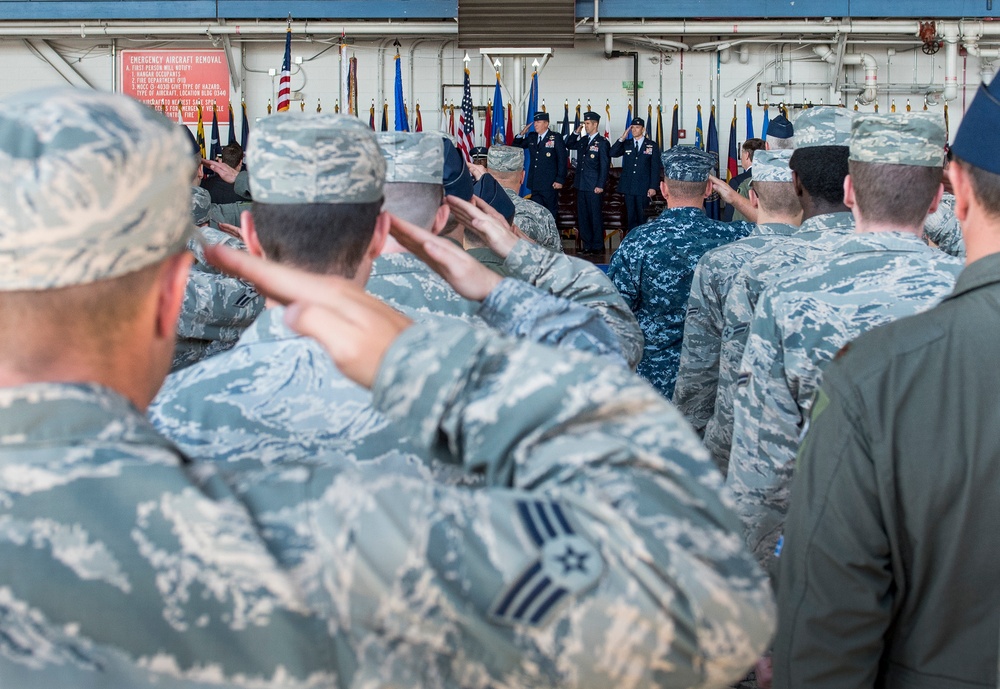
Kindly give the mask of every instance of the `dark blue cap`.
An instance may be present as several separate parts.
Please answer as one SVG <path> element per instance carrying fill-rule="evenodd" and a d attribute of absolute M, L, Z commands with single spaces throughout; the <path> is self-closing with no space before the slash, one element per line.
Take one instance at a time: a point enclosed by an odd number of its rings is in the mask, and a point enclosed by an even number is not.
<path fill-rule="evenodd" d="M 472 148 L 470 152 L 470 156 L 474 158 L 479 157 L 486 157 L 488 154 L 488 149 L 482 146 L 478 146 Z"/>
<path fill-rule="evenodd" d="M 466 165 L 463 155 L 455 147 L 449 138 L 442 137 L 444 148 L 444 163 L 442 184 L 446 195 L 455 196 L 466 201 L 471 201 L 473 194 L 473 179 Z"/>
<path fill-rule="evenodd" d="M 643 118 L 639 117 L 636 117 L 631 121 L 630 126 L 645 126 L 645 123 Z"/>
<path fill-rule="evenodd" d="M 1000 79 L 995 76 L 989 85 L 981 84 L 974 98 L 963 117 L 951 148 L 954 155 L 973 166 L 995 174 L 1000 174 L 1000 140 L 997 136 L 997 129 L 1000 122 Z"/>
<path fill-rule="evenodd" d="M 792 124 L 784 115 L 780 115 L 769 122 L 767 129 L 767 136 L 783 139 L 787 139 L 792 137 L 794 133 L 794 129 Z"/>
<path fill-rule="evenodd" d="M 515 214 L 515 208 L 513 203 L 508 196 L 506 192 L 489 173 L 486 173 L 475 183 L 474 190 L 475 195 L 487 202 L 491 207 L 502 215 L 506 219 L 508 223 L 512 222 Z"/>
<path fill-rule="evenodd" d="M 600 115 L 595 112 L 591 111 L 586 111 L 583 116 L 584 121 L 589 121 L 600 122 Z"/>
<path fill-rule="evenodd" d="M 533 121 L 542 121 L 549 122 L 550 118 L 548 113 L 543 111 L 539 111 L 534 114 Z"/>

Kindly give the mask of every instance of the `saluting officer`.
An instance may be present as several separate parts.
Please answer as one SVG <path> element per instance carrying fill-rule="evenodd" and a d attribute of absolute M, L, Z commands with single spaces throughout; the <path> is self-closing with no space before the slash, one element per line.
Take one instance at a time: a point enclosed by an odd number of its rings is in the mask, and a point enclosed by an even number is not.
<path fill-rule="evenodd" d="M 645 223 L 645 209 L 649 204 L 651 198 L 655 196 L 660 180 L 661 168 L 660 151 L 655 141 L 645 136 L 645 121 L 638 117 L 632 120 L 631 127 L 623 133 L 611 148 L 610 153 L 611 158 L 622 157 L 622 170 L 618 189 L 624 196 L 627 210 L 628 230 Z M 627 137 L 630 132 L 633 138 L 629 141 Z"/>
<path fill-rule="evenodd" d="M 549 114 L 545 112 L 537 112 L 534 116 L 532 125 L 527 125 L 514 137 L 513 145 L 530 151 L 530 165 L 527 178 L 527 185 L 531 192 L 532 199 L 544 206 L 551 212 L 554 218 L 558 218 L 558 195 L 565 182 L 567 167 L 567 157 L 566 147 L 561 136 L 549 131 Z M 534 131 L 525 135 L 533 125 Z"/>
<path fill-rule="evenodd" d="M 578 150 L 575 186 L 578 192 L 577 199 L 578 227 L 583 246 L 583 253 L 595 254 L 604 252 L 604 241 L 602 217 L 602 199 L 608 176 L 610 164 L 610 143 L 598 132 L 600 117 L 596 112 L 588 111 L 584 115 L 584 123 L 567 140 L 567 148 Z M 580 136 L 581 129 L 585 130 L 585 134 Z"/>

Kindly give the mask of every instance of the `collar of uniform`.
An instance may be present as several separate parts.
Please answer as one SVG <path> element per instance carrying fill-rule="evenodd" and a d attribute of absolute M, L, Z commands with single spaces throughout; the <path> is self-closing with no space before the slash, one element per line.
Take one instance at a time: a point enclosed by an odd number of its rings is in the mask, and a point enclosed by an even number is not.
<path fill-rule="evenodd" d="M 284 316 L 285 308 L 281 306 L 274 307 L 265 309 L 240 337 L 236 347 L 263 342 L 272 342 L 295 339 L 301 337 L 287 326 L 284 322 Z"/>
<path fill-rule="evenodd" d="M 62 447 L 78 447 L 96 443 L 123 443 L 147 446 L 157 446 L 182 455 L 167 439 L 160 435 L 139 411 L 125 398 L 109 388 L 91 383 L 34 383 L 21 386 L 0 389 L 0 446 L 37 446 L 49 444 Z"/>
<path fill-rule="evenodd" d="M 398 274 L 423 273 L 434 273 L 431 269 L 416 256 L 408 252 L 394 252 L 381 255 L 373 261 L 370 276 Z"/>
<path fill-rule="evenodd" d="M 672 218 L 683 217 L 698 218 L 707 217 L 703 208 L 685 207 L 677 207 L 675 208 L 666 208 L 661 214 L 660 218 Z"/>
<path fill-rule="evenodd" d="M 822 231 L 838 231 L 853 232 L 855 225 L 852 212 L 837 212 L 835 213 L 817 215 L 802 222 L 796 233 Z"/>
<path fill-rule="evenodd" d="M 955 289 L 947 299 L 952 299 L 985 286 L 1000 283 L 1000 252 L 985 256 L 966 266 L 959 275 Z"/>
<path fill-rule="evenodd" d="M 798 232 L 799 228 L 796 226 L 784 223 L 765 223 L 756 225 L 753 235 L 773 235 L 790 236 Z"/>
<path fill-rule="evenodd" d="M 887 251 L 923 253 L 932 252 L 936 256 L 943 253 L 936 249 L 929 247 L 922 239 L 911 233 L 901 231 L 897 232 L 858 232 L 848 235 L 844 241 L 837 246 L 838 254 L 844 254 L 861 253 L 873 251 Z"/>

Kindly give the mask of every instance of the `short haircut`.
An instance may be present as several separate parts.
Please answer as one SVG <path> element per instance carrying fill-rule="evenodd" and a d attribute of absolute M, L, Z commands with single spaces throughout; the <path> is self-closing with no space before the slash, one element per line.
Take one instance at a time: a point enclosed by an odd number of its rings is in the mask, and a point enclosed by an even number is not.
<path fill-rule="evenodd" d="M 757 196 L 760 206 L 769 213 L 784 216 L 794 216 L 801 212 L 802 208 L 798 197 L 795 192 L 793 184 L 786 182 L 777 182 L 753 181 L 751 187 Z"/>
<path fill-rule="evenodd" d="M 430 231 L 437 212 L 444 200 L 443 185 L 426 183 L 402 182 L 394 182 L 385 184 L 384 190 L 385 198 L 383 210 L 424 229 Z"/>
<path fill-rule="evenodd" d="M 850 161 L 849 166 L 855 197 L 860 214 L 866 222 L 903 227 L 922 227 L 943 178 L 943 169 L 939 167 L 904 165 Z"/>
<path fill-rule="evenodd" d="M 752 161 L 754 154 L 757 150 L 764 150 L 766 147 L 765 140 L 758 138 L 750 138 L 743 142 L 741 149 L 742 153 L 747 153 Z"/>
<path fill-rule="evenodd" d="M 244 156 L 243 148 L 237 143 L 233 142 L 222 148 L 221 162 L 235 169 L 241 164 Z"/>
<path fill-rule="evenodd" d="M 269 259 L 320 274 L 333 274 L 353 279 L 373 236 L 376 220 L 382 208 L 382 199 L 368 203 L 328 204 L 324 203 L 298 204 L 267 204 L 253 201 L 252 210 L 254 224 L 262 249 Z"/>
<path fill-rule="evenodd" d="M 1000 217 L 1000 174 L 991 172 L 973 165 L 954 155 L 952 163 L 958 165 L 969 176 L 973 194 L 976 200 L 990 216 Z"/>
<path fill-rule="evenodd" d="M 666 183 L 667 188 L 670 195 L 677 198 L 683 199 L 704 198 L 708 182 L 681 181 L 667 178 Z"/>
<path fill-rule="evenodd" d="M 797 175 L 801 185 L 811 197 L 825 201 L 830 204 L 843 204 L 843 190 L 844 179 L 848 173 L 849 148 L 845 146 L 817 146 L 796 149 L 789 160 L 789 167 Z"/>
<path fill-rule="evenodd" d="M 781 150 L 794 148 L 794 139 L 791 137 L 785 138 L 781 138 L 768 135 L 766 138 L 767 147 L 771 150 Z"/>
<path fill-rule="evenodd" d="M 82 341 L 105 350 L 114 348 L 123 328 L 134 320 L 151 289 L 162 264 L 173 257 L 168 257 L 157 262 L 121 276 L 68 287 L 30 291 L 0 291 L 0 348 L 3 352 L 2 358 L 9 361 L 30 362 L 40 355 L 27 344 L 35 330 L 34 324 L 44 320 L 43 330 L 52 333 L 63 333 L 62 341 L 67 343 L 65 347 L 83 346 Z"/>

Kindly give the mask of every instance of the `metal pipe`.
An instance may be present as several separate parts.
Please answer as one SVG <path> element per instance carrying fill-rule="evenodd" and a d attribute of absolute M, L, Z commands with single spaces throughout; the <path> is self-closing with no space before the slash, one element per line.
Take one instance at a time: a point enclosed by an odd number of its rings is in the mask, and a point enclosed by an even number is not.
<path fill-rule="evenodd" d="M 943 37 L 945 44 L 945 66 L 944 89 L 941 95 L 945 101 L 951 101 L 956 99 L 958 95 L 958 59 L 959 25 L 952 23 L 946 23 L 943 28 Z"/>
<path fill-rule="evenodd" d="M 912 20 L 851 20 L 840 22 L 817 22 L 808 20 L 776 22 L 764 21 L 729 22 L 719 21 L 702 21 L 690 22 L 682 21 L 650 22 L 623 22 L 605 23 L 594 29 L 593 33 L 687 35 L 763 34 L 768 35 L 793 33 L 817 35 L 858 34 L 900 34 L 918 36 L 919 22 Z M 992 27 L 1000 35 L 1000 26 Z"/>
<path fill-rule="evenodd" d="M 877 64 L 874 57 L 866 53 L 855 53 L 842 56 L 841 62 L 845 65 L 862 65 L 865 72 L 865 88 L 858 100 L 863 106 L 872 103 L 877 97 Z M 813 48 L 814 53 L 823 60 L 831 64 L 837 64 L 837 55 L 827 45 L 818 45 Z"/>

